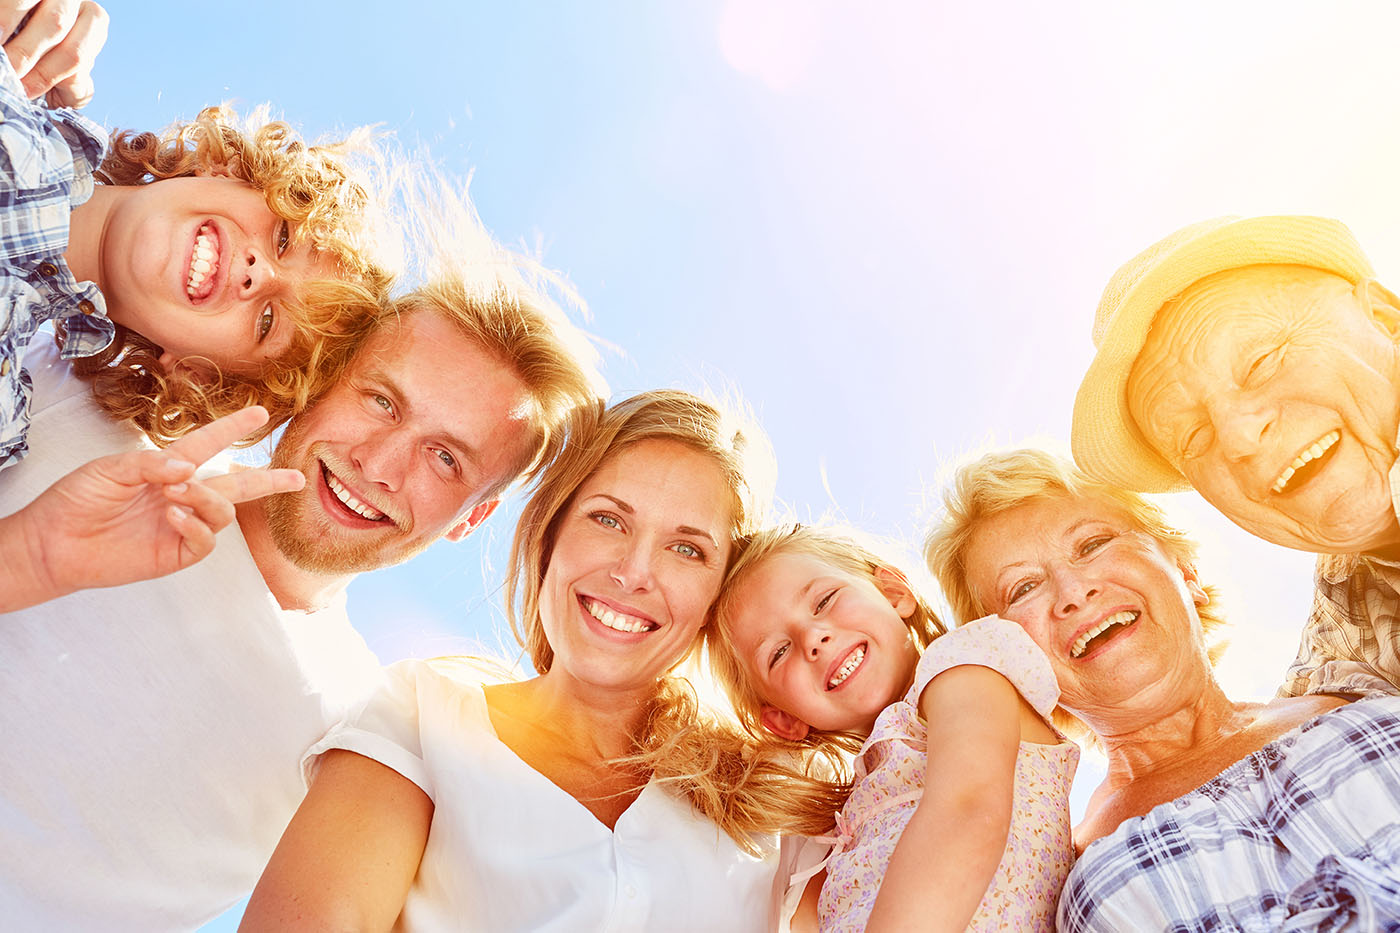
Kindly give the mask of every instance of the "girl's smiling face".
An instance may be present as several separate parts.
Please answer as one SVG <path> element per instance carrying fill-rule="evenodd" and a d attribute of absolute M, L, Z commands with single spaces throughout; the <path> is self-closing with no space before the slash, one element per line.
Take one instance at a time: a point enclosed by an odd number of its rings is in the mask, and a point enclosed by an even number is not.
<path fill-rule="evenodd" d="M 159 345 L 173 359 L 204 357 L 228 372 L 256 373 L 265 361 L 279 358 L 291 345 L 294 322 L 285 307 L 311 279 L 347 279 L 330 256 L 313 249 L 308 238 L 298 236 L 295 227 L 272 212 L 262 192 L 235 178 L 205 175 L 167 179 L 140 186 L 98 186 L 93 202 L 109 204 L 94 257 L 84 249 L 80 213 L 75 213 L 74 242 L 67 257 L 77 277 L 94 279 L 104 295 L 109 317 Z"/>
<path fill-rule="evenodd" d="M 868 731 L 881 711 L 910 688 L 920 653 L 905 622 L 917 605 L 907 584 L 894 571 L 877 571 L 878 577 L 849 572 L 810 554 L 780 552 L 766 559 L 738 581 L 729 632 L 738 660 L 766 702 L 761 717 L 763 725 L 781 738 L 800 739 L 811 729 L 827 731 Z"/>
<path fill-rule="evenodd" d="M 581 484 L 559 519 L 541 591 L 540 616 L 554 659 L 547 676 L 566 676 L 596 688 L 650 694 L 659 678 L 682 660 L 694 645 L 720 585 L 729 556 L 734 523 L 733 497 L 720 466 L 709 456 L 676 441 L 654 439 L 637 442 L 612 455 Z"/>

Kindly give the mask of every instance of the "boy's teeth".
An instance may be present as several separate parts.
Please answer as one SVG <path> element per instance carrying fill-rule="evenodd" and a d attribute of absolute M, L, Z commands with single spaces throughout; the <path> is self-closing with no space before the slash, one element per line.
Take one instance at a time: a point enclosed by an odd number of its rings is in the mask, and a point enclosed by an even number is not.
<path fill-rule="evenodd" d="M 186 288 L 187 294 L 194 296 L 209 274 L 216 266 L 217 253 L 216 244 L 212 231 L 206 233 L 207 227 L 202 227 L 196 238 L 196 244 L 192 254 L 190 267 L 188 272 Z"/>
<path fill-rule="evenodd" d="M 845 681 L 862 663 L 865 655 L 865 646 L 861 645 L 852 651 L 846 660 L 827 684 L 827 690 L 833 689 Z"/>
<path fill-rule="evenodd" d="M 1309 462 L 1319 457 L 1337 443 L 1340 438 L 1340 432 L 1334 429 L 1297 455 L 1292 463 L 1282 471 L 1272 486 L 1272 492 L 1279 493 L 1284 491 L 1297 471 Z"/>
<path fill-rule="evenodd" d="M 1074 643 L 1071 650 L 1071 655 L 1074 659 L 1082 656 L 1089 642 L 1096 637 L 1115 625 L 1126 625 L 1136 621 L 1139 616 L 1137 611 L 1125 610 L 1113 614 L 1103 619 L 1100 623 L 1083 633 Z"/>
<path fill-rule="evenodd" d="M 600 603 L 592 600 L 585 599 L 584 603 L 589 614 L 606 626 L 615 630 L 630 633 L 638 633 L 648 631 L 654 627 L 651 623 L 620 613 L 615 613 Z"/>
<path fill-rule="evenodd" d="M 377 521 L 384 517 L 383 513 L 377 511 L 365 504 L 360 502 L 351 495 L 349 491 L 328 469 L 325 473 L 328 486 L 341 502 L 354 512 L 367 519 Z"/>

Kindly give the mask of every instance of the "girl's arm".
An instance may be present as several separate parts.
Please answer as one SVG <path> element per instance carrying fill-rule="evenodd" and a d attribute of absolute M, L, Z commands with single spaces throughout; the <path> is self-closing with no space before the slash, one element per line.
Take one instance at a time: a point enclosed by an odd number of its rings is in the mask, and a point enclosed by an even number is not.
<path fill-rule="evenodd" d="M 281 839 L 250 900 L 239 931 L 282 930 L 389 930 L 399 915 L 423 853 L 433 812 L 432 801 L 420 788 L 390 768 L 355 753 L 338 749 L 325 752 L 311 787 Z"/>
<path fill-rule="evenodd" d="M 1016 756 L 1021 737 L 1023 701 L 1016 689 L 1004 676 L 985 666 L 961 665 L 938 674 L 925 689 L 918 705 L 928 727 L 928 758 L 923 797 L 894 850 L 867 927 L 867 931 L 965 930 L 992 879 L 1006 847 L 1011 818 Z"/>

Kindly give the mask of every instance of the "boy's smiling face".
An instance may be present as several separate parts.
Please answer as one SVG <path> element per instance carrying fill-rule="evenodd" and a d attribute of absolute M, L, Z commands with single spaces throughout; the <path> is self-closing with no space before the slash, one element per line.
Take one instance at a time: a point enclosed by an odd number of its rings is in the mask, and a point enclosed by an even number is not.
<path fill-rule="evenodd" d="M 1160 311 L 1128 378 L 1127 405 L 1146 440 L 1208 500 L 1239 526 L 1274 543 L 1305 550 L 1344 553 L 1386 550 L 1400 543 L 1400 531 L 1392 505 L 1388 475 L 1396 459 L 1395 440 L 1400 418 L 1400 359 L 1394 334 L 1400 315 L 1393 295 L 1371 282 L 1354 285 L 1336 275 L 1299 266 L 1265 265 L 1229 270 L 1198 281 Z"/>
<path fill-rule="evenodd" d="M 230 372 L 255 373 L 266 359 L 276 359 L 291 343 L 294 324 L 285 304 L 306 280 L 346 278 L 329 255 L 314 251 L 306 238 L 297 238 L 294 227 L 271 212 L 263 193 L 244 182 L 226 176 L 194 176 L 162 180 L 144 186 L 98 187 L 101 197 L 112 198 L 98 246 L 95 280 L 103 293 L 110 318 L 158 344 L 174 358 L 204 357 Z"/>

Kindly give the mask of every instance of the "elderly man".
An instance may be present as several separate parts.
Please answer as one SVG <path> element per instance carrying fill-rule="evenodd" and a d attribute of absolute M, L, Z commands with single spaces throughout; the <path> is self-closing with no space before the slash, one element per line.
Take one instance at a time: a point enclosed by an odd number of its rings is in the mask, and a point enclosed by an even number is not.
<path fill-rule="evenodd" d="M 1080 388 L 1074 411 L 1073 441 L 1076 458 L 1086 470 L 1130 489 L 1153 492 L 1193 488 L 1244 530 L 1284 546 L 1320 552 L 1314 607 L 1281 694 L 1394 689 L 1400 682 L 1400 483 L 1396 441 L 1400 420 L 1400 299 L 1374 281 L 1371 265 L 1349 231 L 1339 222 L 1309 216 L 1210 220 L 1170 235 L 1118 270 L 1100 302 L 1094 333 L 1098 352 Z"/>
<path fill-rule="evenodd" d="M 208 558 L 167 577 L 115 588 L 78 591 L 0 618 L 0 833 L 8 842 L 0 856 L 0 916 L 19 929 L 190 929 L 215 916 L 251 889 L 304 792 L 299 763 L 303 751 L 374 685 L 379 665 L 345 618 L 343 590 L 356 573 L 403 561 L 439 538 L 459 539 L 488 517 L 506 486 L 537 469 L 556 452 L 573 419 L 596 408 L 595 382 L 564 339 L 565 324 L 526 300 L 442 283 L 411 294 L 368 339 L 342 381 L 290 424 L 274 452 L 274 464 L 303 474 L 303 489 L 242 503 Z M 0 516 L 19 509 L 77 465 L 145 443 L 131 427 L 110 422 L 49 346 L 34 345 L 28 361 L 35 375 L 34 454 L 0 477 Z"/>

